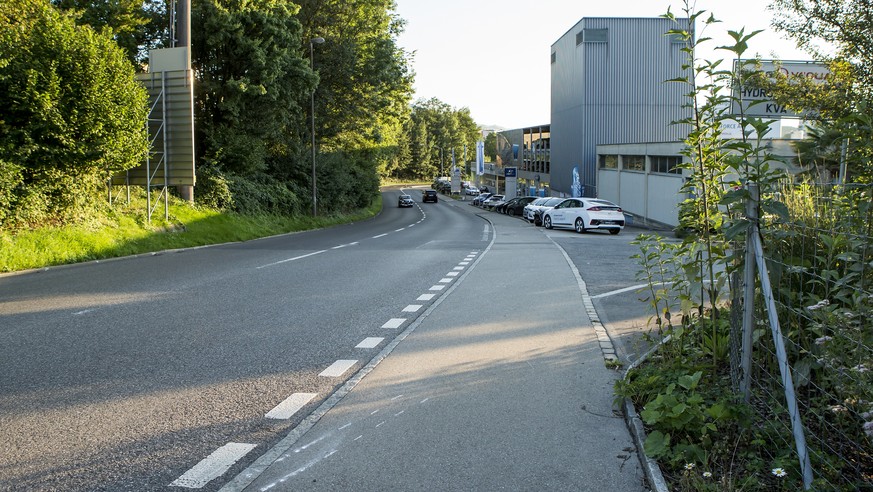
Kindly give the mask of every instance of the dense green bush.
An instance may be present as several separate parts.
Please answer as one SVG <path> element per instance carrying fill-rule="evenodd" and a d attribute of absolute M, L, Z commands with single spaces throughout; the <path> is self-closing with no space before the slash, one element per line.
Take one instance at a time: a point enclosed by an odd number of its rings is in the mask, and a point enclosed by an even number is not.
<path fill-rule="evenodd" d="M 94 205 L 103 183 L 112 173 L 132 168 L 140 162 L 147 150 L 147 138 L 143 125 L 147 112 L 147 94 L 134 78 L 134 70 L 117 44 L 108 34 L 98 33 L 86 26 L 77 26 L 72 18 L 61 14 L 45 0 L 0 0 L 0 157 L 3 166 L 0 174 L 0 227 L 32 226 L 78 219 Z"/>

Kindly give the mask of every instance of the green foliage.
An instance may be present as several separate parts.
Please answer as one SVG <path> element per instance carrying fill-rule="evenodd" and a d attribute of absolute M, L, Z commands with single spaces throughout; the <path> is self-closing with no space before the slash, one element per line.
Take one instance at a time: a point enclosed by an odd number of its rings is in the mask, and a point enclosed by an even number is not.
<path fill-rule="evenodd" d="M 166 10 L 168 2 L 160 0 L 51 0 L 53 5 L 62 10 L 72 11 L 77 17 L 77 23 L 90 26 L 97 31 L 107 30 L 125 52 L 128 59 L 137 66 L 146 59 L 148 49 L 165 46 L 168 37 L 167 26 L 169 22 Z"/>
<path fill-rule="evenodd" d="M 451 168 L 453 151 L 456 164 L 463 169 L 465 152 L 468 159 L 474 155 L 476 142 L 479 138 L 479 132 L 468 108 L 455 109 L 435 98 L 417 101 L 413 106 L 410 119 L 406 126 L 408 139 L 411 143 L 410 160 L 402 164 L 398 170 L 398 175 L 414 179 L 429 179 L 439 175 L 446 176 Z"/>
<path fill-rule="evenodd" d="M 0 180 L 0 202 L 5 210 L 0 226 L 19 227 L 43 224 L 47 221 L 68 221 L 80 218 L 91 209 L 104 181 L 113 173 L 135 167 L 145 155 L 147 146 L 144 124 L 147 108 L 145 91 L 135 81 L 132 67 L 114 41 L 107 34 L 99 34 L 85 26 L 77 26 L 72 19 L 59 13 L 45 0 L 4 0 L 0 5 L 0 107 L 0 161 L 4 164 Z"/>
<path fill-rule="evenodd" d="M 305 128 L 304 107 L 300 95 L 309 95 L 318 81 L 299 51 L 301 28 L 296 16 L 296 7 L 289 3 L 277 0 L 255 0 L 247 2 L 220 0 L 205 0 L 192 5 L 192 63 L 197 79 L 195 86 L 195 117 L 196 147 L 200 165 L 207 164 L 238 175 L 257 174 L 268 169 L 268 156 L 276 153 L 287 155 L 287 145 L 301 146 L 300 129 Z"/>

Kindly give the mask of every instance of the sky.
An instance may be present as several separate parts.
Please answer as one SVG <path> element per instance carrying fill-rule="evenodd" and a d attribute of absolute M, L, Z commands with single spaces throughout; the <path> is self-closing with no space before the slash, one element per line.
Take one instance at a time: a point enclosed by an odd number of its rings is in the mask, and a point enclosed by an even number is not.
<path fill-rule="evenodd" d="M 681 15 L 683 3 L 675 0 L 449 0 L 396 0 L 396 13 L 406 21 L 405 31 L 398 39 L 398 44 L 407 51 L 414 52 L 412 66 L 415 73 L 415 99 L 436 98 L 458 109 L 468 107 L 475 122 L 482 126 L 497 126 L 509 129 L 546 124 L 550 122 L 550 47 L 583 17 L 656 17 L 671 9 L 674 14 Z M 764 59 L 806 60 L 811 58 L 769 27 L 772 14 L 766 10 L 766 0 L 697 0 L 695 9 L 710 12 L 723 23 L 708 27 L 706 35 L 715 39 L 704 46 L 713 47 L 732 43 L 726 31 L 745 28 L 746 32 L 766 30 L 751 40 L 748 55 L 760 54 Z M 700 54 L 707 59 L 730 58 L 730 53 L 705 50 Z"/>

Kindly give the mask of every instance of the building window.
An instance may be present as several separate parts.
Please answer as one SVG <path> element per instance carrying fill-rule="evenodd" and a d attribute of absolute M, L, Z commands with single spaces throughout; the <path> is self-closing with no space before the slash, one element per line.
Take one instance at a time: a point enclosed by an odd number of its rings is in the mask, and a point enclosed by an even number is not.
<path fill-rule="evenodd" d="M 624 170 L 635 171 L 645 171 L 645 156 L 641 155 L 623 155 L 622 158 L 622 166 Z"/>
<path fill-rule="evenodd" d="M 552 52 L 554 53 L 551 53 L 551 62 L 552 64 L 556 63 L 556 52 Z"/>
<path fill-rule="evenodd" d="M 577 46 L 583 43 L 584 37 L 584 31 L 579 31 L 576 35 L 576 44 Z"/>
<path fill-rule="evenodd" d="M 585 43 L 608 42 L 608 29 L 584 29 L 582 32 L 583 36 L 583 40 Z"/>
<path fill-rule="evenodd" d="M 678 167 L 681 162 L 681 157 L 677 156 L 650 156 L 651 172 L 656 173 L 677 174 L 681 174 L 681 168 Z"/>
<path fill-rule="evenodd" d="M 618 155 L 600 155 L 599 158 L 600 169 L 617 169 L 618 165 Z"/>

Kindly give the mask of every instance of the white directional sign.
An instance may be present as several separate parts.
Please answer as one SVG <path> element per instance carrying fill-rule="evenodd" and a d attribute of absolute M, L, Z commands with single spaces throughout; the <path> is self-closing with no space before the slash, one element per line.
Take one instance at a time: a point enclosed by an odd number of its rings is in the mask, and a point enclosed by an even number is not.
<path fill-rule="evenodd" d="M 743 113 L 747 116 L 766 118 L 791 118 L 802 117 L 803 115 L 789 109 L 773 99 L 772 95 L 765 89 L 748 86 L 740 92 L 735 89 L 734 96 L 742 102 Z M 767 75 L 778 73 L 788 76 L 800 75 L 819 83 L 825 83 L 830 75 L 830 71 L 825 65 L 814 62 L 782 62 L 770 60 L 762 60 L 757 70 Z M 732 114 L 740 114 L 740 108 L 735 100 L 732 106 Z M 752 65 L 745 65 L 745 69 L 750 70 Z M 733 68 L 737 70 L 737 62 Z"/>

